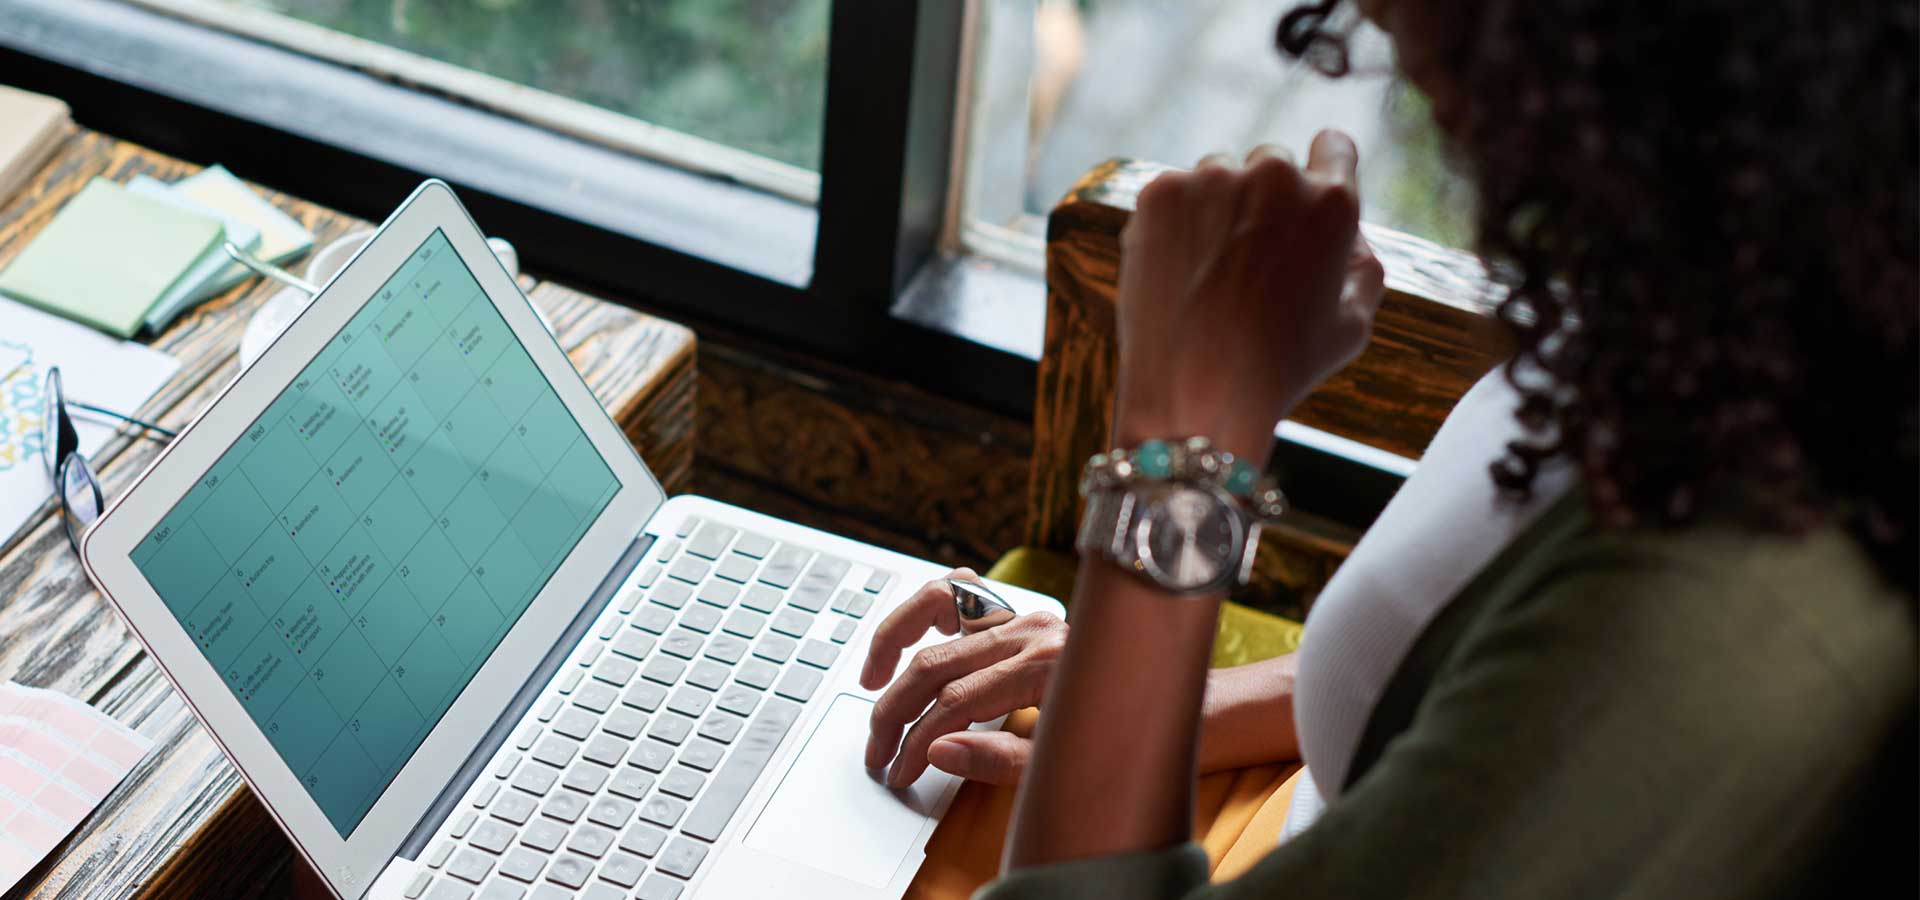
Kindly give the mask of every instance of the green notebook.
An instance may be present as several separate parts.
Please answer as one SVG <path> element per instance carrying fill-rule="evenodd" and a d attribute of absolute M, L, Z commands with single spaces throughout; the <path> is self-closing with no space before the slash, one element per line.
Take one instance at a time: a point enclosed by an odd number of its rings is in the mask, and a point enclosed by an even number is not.
<path fill-rule="evenodd" d="M 174 208 L 103 178 L 95 178 L 64 206 L 0 276 L 0 292 L 126 339 L 137 331 L 156 302 L 224 236 L 219 221 Z"/>

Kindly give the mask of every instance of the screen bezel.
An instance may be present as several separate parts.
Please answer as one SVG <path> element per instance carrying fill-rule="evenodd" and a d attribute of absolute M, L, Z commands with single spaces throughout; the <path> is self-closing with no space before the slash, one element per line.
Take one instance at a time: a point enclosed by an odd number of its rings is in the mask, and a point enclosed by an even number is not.
<path fill-rule="evenodd" d="M 421 185 L 262 356 L 219 395 L 83 537 L 84 566 L 298 847 L 339 895 L 362 897 L 649 517 L 665 499 L 663 490 L 486 244 L 484 237 L 446 184 L 431 180 Z M 436 229 L 441 231 L 620 482 L 620 489 L 351 833 L 343 838 L 131 560 L 131 552 Z"/>

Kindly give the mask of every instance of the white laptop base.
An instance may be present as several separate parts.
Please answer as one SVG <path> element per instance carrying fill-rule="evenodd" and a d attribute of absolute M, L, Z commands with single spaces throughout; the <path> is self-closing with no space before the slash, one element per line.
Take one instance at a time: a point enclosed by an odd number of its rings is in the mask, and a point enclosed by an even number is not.
<path fill-rule="evenodd" d="M 860 767 L 871 695 L 855 683 L 873 624 L 943 567 L 697 497 L 667 499 L 444 183 L 418 188 L 285 331 L 166 450 L 82 538 L 85 568 L 328 888 L 342 898 L 897 897 L 913 878 L 932 828 L 958 786 L 934 770 L 906 791 L 888 792 Z M 1016 609 L 1061 611 L 1051 598 L 1002 587 Z"/>

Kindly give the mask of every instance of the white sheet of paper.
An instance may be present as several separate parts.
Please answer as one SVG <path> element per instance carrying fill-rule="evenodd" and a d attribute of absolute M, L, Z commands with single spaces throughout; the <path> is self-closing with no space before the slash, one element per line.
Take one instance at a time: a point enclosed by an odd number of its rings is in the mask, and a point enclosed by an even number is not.
<path fill-rule="evenodd" d="M 119 340 L 69 321 L 0 297 L 0 544 L 10 538 L 52 494 L 53 487 L 43 459 L 44 393 L 47 369 L 59 365 L 67 397 L 131 415 L 179 368 L 177 359 L 139 344 Z M 83 453 L 94 454 L 122 424 L 76 409 L 75 420 Z"/>
<path fill-rule="evenodd" d="M 116 787 L 151 748 L 152 741 L 81 701 L 61 693 L 8 682 L 0 685 L 0 893 L 10 892 Z"/>

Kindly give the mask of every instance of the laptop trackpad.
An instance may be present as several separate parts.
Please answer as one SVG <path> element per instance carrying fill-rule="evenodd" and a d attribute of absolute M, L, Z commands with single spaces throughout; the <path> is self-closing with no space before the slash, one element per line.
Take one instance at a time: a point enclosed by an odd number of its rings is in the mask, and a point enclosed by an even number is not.
<path fill-rule="evenodd" d="M 836 698 L 748 834 L 745 845 L 875 888 L 885 887 L 929 820 L 940 791 L 952 777 L 931 768 L 911 787 L 901 791 L 890 791 L 862 766 L 872 701 L 841 693 Z"/>

